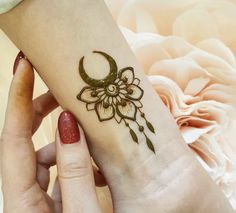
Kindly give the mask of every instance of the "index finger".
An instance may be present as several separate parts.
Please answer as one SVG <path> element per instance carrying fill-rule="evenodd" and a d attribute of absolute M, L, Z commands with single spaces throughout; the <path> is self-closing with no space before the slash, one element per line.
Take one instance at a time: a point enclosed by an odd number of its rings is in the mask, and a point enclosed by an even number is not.
<path fill-rule="evenodd" d="M 27 60 L 23 58 L 19 62 L 16 73 L 12 81 L 11 88 L 10 88 L 8 104 L 6 114 L 5 123 L 3 128 L 1 140 L 2 140 L 1 147 L 2 154 L 1 155 L 1 164 L 3 188 L 3 192 L 8 191 L 11 196 L 13 192 L 17 194 L 18 192 L 23 191 L 30 187 L 35 181 L 36 170 L 36 166 L 35 154 L 33 145 L 31 141 L 31 133 L 33 118 L 33 107 L 32 100 L 34 81 L 34 75 L 33 70 L 31 64 Z"/>

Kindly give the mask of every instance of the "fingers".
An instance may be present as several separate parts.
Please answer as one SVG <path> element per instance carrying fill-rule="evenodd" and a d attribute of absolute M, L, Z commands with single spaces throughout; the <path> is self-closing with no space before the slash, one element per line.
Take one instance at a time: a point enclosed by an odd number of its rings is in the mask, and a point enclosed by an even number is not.
<path fill-rule="evenodd" d="M 95 185 L 98 187 L 102 187 L 107 185 L 106 181 L 104 177 L 100 172 L 94 165 L 93 167 L 93 171 L 94 175 Z"/>
<path fill-rule="evenodd" d="M 55 109 L 58 107 L 58 103 L 57 102 L 49 90 L 48 92 L 40 96 L 33 101 L 33 104 L 35 112 L 33 124 L 32 131 L 32 133 L 35 133 L 40 125 L 44 117 L 45 117 Z"/>
<path fill-rule="evenodd" d="M 57 177 L 54 184 L 52 193 L 51 198 L 53 199 L 54 203 L 54 211 L 57 213 L 61 213 L 62 211 L 62 202 L 61 193 L 60 186 L 59 182 L 58 177 Z"/>
<path fill-rule="evenodd" d="M 55 165 L 56 163 L 56 149 L 54 141 L 53 143 L 50 143 L 39 150 L 37 152 L 37 163 L 41 165 L 46 168 L 50 168 L 50 167 Z"/>
<path fill-rule="evenodd" d="M 51 143 L 37 151 L 37 181 L 41 188 L 45 191 L 47 191 L 50 179 L 50 174 L 49 169 L 50 167 L 55 165 L 56 163 L 56 152 L 55 143 Z"/>
<path fill-rule="evenodd" d="M 30 63 L 25 59 L 20 59 L 15 75 L 12 81 L 9 93 L 9 97 L 8 102 L 5 122 L 4 129 L 4 134 L 9 132 L 13 135 L 19 137 L 31 136 L 31 130 L 33 118 L 33 112 L 32 101 L 34 82 L 34 75 L 32 67 Z"/>
<path fill-rule="evenodd" d="M 49 144 L 37 151 L 37 180 L 41 188 L 45 191 L 47 191 L 49 182 L 50 180 L 50 176 L 49 169 L 50 167 L 55 165 L 56 163 L 56 149 L 55 144 L 54 142 Z M 93 166 L 93 170 L 95 182 L 95 185 L 99 187 L 105 186 L 107 185 L 106 181 L 104 177 L 95 166 Z"/>
<path fill-rule="evenodd" d="M 81 128 L 78 128 L 77 122 L 73 115 L 68 112 L 63 112 L 60 116 L 58 126 L 59 134 L 57 131 L 56 138 L 56 144 L 58 175 L 61 188 L 61 192 L 63 203 L 63 212 L 87 212 L 101 212 L 99 207 L 95 189 L 95 186 L 91 161 L 84 134 Z"/>
<path fill-rule="evenodd" d="M 35 165 L 36 164 L 34 148 L 31 142 L 31 131 L 33 119 L 33 107 L 32 100 L 34 81 L 34 75 L 32 67 L 30 63 L 25 59 L 21 59 L 16 69 L 16 72 L 11 85 L 5 121 L 1 138 L 2 142 L 1 144 L 2 152 L 1 156 L 3 184 L 3 191 L 8 190 L 12 193 L 16 194 L 25 190 L 29 188 L 35 181 L 36 170 Z"/>

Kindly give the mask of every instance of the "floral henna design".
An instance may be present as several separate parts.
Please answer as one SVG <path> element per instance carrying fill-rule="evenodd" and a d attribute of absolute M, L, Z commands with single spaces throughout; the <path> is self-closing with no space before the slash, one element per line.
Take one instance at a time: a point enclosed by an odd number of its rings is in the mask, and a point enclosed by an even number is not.
<path fill-rule="evenodd" d="M 131 136 L 134 142 L 138 143 L 138 138 L 135 132 L 130 125 L 129 121 L 136 123 L 138 127 L 138 131 L 144 134 L 148 148 L 155 153 L 155 150 L 153 144 L 145 132 L 145 127 L 139 124 L 137 120 L 137 113 L 140 113 L 141 118 L 145 120 L 146 125 L 149 130 L 150 131 L 155 134 L 154 126 L 146 119 L 145 114 L 140 110 L 143 106 L 140 100 L 143 96 L 144 92 L 142 88 L 139 87 L 140 80 L 134 76 L 134 71 L 133 67 L 127 67 L 122 69 L 118 72 L 117 64 L 113 58 L 107 54 L 103 52 L 97 51 L 93 51 L 93 52 L 101 55 L 106 58 L 110 65 L 110 71 L 108 75 L 103 79 L 94 79 L 88 76 L 84 68 L 84 57 L 81 58 L 79 65 L 79 72 L 81 77 L 89 86 L 84 87 L 81 91 L 77 96 L 77 99 L 85 103 L 88 111 L 95 110 L 98 117 L 99 121 L 103 121 L 110 120 L 114 118 L 119 124 L 123 121 L 129 130 Z"/>

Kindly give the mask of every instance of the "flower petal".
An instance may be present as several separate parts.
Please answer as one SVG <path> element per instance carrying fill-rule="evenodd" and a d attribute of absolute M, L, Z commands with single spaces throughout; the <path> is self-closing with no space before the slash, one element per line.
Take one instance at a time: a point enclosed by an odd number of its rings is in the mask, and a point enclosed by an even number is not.
<path fill-rule="evenodd" d="M 140 80 L 137 78 L 135 78 L 133 82 L 133 84 L 138 85 L 140 84 Z"/>
<path fill-rule="evenodd" d="M 117 96 L 116 98 L 116 102 L 121 102 L 121 100 L 122 100 L 120 96 Z"/>
<path fill-rule="evenodd" d="M 114 115 L 116 122 L 117 120 L 118 125 L 121 121 L 123 119 L 116 113 L 115 112 L 115 117 Z"/>
<path fill-rule="evenodd" d="M 95 108 L 95 103 L 90 103 L 85 105 L 87 106 L 86 107 L 88 111 L 94 110 Z"/>
<path fill-rule="evenodd" d="M 115 111 L 114 107 L 112 105 L 108 105 L 107 107 L 104 105 L 109 103 L 102 101 L 97 103 L 96 102 L 95 108 L 97 115 L 100 121 L 103 121 L 112 119 L 114 117 Z"/>
<path fill-rule="evenodd" d="M 118 104 L 117 103 L 116 111 L 117 109 L 117 114 L 122 118 L 126 118 L 131 120 L 135 120 L 136 118 L 137 110 L 137 108 L 134 104 L 134 103 L 128 100 L 122 100 L 122 102 Z M 123 104 L 124 102 L 125 104 L 125 105 Z"/>
<path fill-rule="evenodd" d="M 127 90 L 126 98 L 133 100 L 140 100 L 142 97 L 144 92 L 139 86 L 132 84 L 130 85 L 128 85 L 128 86 L 126 90 Z"/>
<path fill-rule="evenodd" d="M 98 95 L 94 97 L 93 95 L 92 97 L 92 92 L 97 92 L 97 88 L 89 87 L 87 86 L 86 88 L 85 86 L 77 96 L 77 98 L 81 101 L 85 102 L 86 103 L 93 103 L 97 102 L 100 98 L 102 96 Z"/>
<path fill-rule="evenodd" d="M 118 77 L 125 83 L 128 84 L 132 84 L 134 80 L 134 69 L 131 67 L 127 67 L 122 69 L 119 71 Z"/>
<path fill-rule="evenodd" d="M 119 96 L 122 101 L 122 99 L 126 99 L 126 95 L 127 91 L 126 93 L 121 93 L 120 91 Z"/>
<path fill-rule="evenodd" d="M 139 101 L 133 101 L 133 102 L 137 108 L 142 108 L 143 106 L 143 104 Z"/>
<path fill-rule="evenodd" d="M 118 84 L 120 89 L 122 89 L 126 88 L 127 85 L 121 80 L 120 80 L 119 84 Z"/>

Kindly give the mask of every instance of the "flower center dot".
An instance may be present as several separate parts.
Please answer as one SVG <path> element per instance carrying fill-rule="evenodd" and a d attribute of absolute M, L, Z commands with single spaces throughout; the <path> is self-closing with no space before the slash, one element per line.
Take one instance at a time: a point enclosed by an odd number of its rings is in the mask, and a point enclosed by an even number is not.
<path fill-rule="evenodd" d="M 106 89 L 107 95 L 112 96 L 117 96 L 119 93 L 119 87 L 118 86 L 114 84 L 109 84 L 111 85 L 108 85 Z"/>

